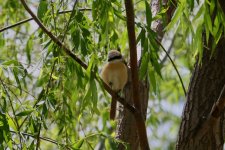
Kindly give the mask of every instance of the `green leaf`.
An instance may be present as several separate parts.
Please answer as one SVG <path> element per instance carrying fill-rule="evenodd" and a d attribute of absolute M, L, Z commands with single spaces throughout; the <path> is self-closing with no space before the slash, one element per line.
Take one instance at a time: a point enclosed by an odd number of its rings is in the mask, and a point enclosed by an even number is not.
<path fill-rule="evenodd" d="M 6 61 L 1 64 L 7 66 L 8 66 L 12 64 L 17 65 L 18 63 L 18 61 L 14 60 L 8 60 L 10 61 Z"/>
<path fill-rule="evenodd" d="M 8 132 L 9 131 L 9 127 L 6 116 L 2 111 L 0 108 L 0 128 L 3 132 L 4 131 Z M 2 136 L 1 133 L 0 131 L 0 136 Z M 1 142 L 1 137 L 0 140 Z"/>
<path fill-rule="evenodd" d="M 170 23 L 169 23 L 165 29 L 167 31 L 173 28 L 174 26 L 175 28 L 175 24 L 177 24 L 180 18 L 183 13 L 183 9 L 185 9 L 183 7 L 179 6 L 176 11 L 173 18 L 172 19 Z"/>
<path fill-rule="evenodd" d="M 38 5 L 37 15 L 40 20 L 44 20 L 43 19 L 45 16 L 46 11 L 47 13 L 48 7 L 48 2 L 45 0 L 40 0 L 39 7 Z"/>
<path fill-rule="evenodd" d="M 100 113 L 97 107 L 98 100 L 98 96 L 97 87 L 95 81 L 96 80 L 92 80 L 90 84 L 91 85 L 92 95 L 92 99 L 93 109 L 95 113 L 99 115 Z"/>
<path fill-rule="evenodd" d="M 218 43 L 223 33 L 223 28 L 221 26 L 220 28 L 216 35 L 215 36 L 215 44 L 219 44 Z"/>
<path fill-rule="evenodd" d="M 206 42 L 208 46 L 209 37 L 210 35 L 210 31 L 206 29 L 205 31 L 206 33 Z"/>
<path fill-rule="evenodd" d="M 4 34 L 1 34 L 0 37 L 0 48 L 3 48 L 5 45 L 5 41 L 3 36 L 2 35 Z"/>
<path fill-rule="evenodd" d="M 13 149 L 13 147 L 12 140 L 11 140 L 9 131 L 3 131 L 3 135 L 6 143 L 9 148 L 12 149 Z"/>
<path fill-rule="evenodd" d="M 142 56 L 141 63 L 141 65 L 139 73 L 140 80 L 143 80 L 146 76 L 148 69 L 149 55 L 147 52 Z"/>
<path fill-rule="evenodd" d="M 190 5 L 191 10 L 193 10 L 194 6 L 194 0 L 188 0 L 188 4 Z M 199 0 L 197 0 L 198 5 L 199 4 Z"/>
<path fill-rule="evenodd" d="M 15 68 L 13 70 L 14 78 L 16 79 L 17 87 L 18 87 L 20 91 L 20 96 L 22 93 L 22 89 L 19 78 L 18 75 L 19 77 L 18 70 L 19 69 Z"/>
<path fill-rule="evenodd" d="M 88 84 L 86 85 L 87 89 L 87 90 L 83 99 L 82 104 L 82 109 L 87 108 L 87 106 L 90 102 L 91 96 L 92 93 L 90 92 L 92 92 L 90 86 L 90 84 Z"/>
<path fill-rule="evenodd" d="M 82 139 L 78 141 L 74 144 L 73 148 L 76 150 L 79 150 L 82 146 L 84 142 L 84 139 Z"/>
<path fill-rule="evenodd" d="M 29 65 L 31 62 L 31 50 L 33 46 L 33 39 L 34 41 L 33 36 L 31 36 L 28 40 L 26 46 L 26 48 L 25 48 L 28 61 Z"/>
<path fill-rule="evenodd" d="M 199 26 L 196 31 L 195 44 L 197 45 L 195 46 L 197 53 L 198 51 L 199 57 L 200 62 L 199 63 L 201 62 L 203 54 L 203 50 L 202 47 L 203 49 L 202 40 L 202 28 L 203 27 Z"/>
<path fill-rule="evenodd" d="M 125 21 L 126 19 L 126 17 L 122 15 L 122 13 L 116 9 L 114 7 L 113 9 L 114 13 L 119 19 L 120 17 L 120 19 Z"/>
<path fill-rule="evenodd" d="M 147 26 L 151 27 L 152 17 L 152 13 L 150 8 L 150 4 L 146 1 L 145 1 L 146 15 Z"/>
<path fill-rule="evenodd" d="M 154 93 L 156 93 L 156 81 L 154 68 L 150 65 L 149 66 L 149 75 L 150 83 L 150 87 L 152 87 Z"/>
<path fill-rule="evenodd" d="M 137 38 L 137 43 L 139 43 L 140 39 L 142 43 L 141 44 L 142 48 L 143 46 L 143 41 L 145 41 L 145 31 L 146 33 L 145 29 L 142 28 L 142 29 Z"/>
<path fill-rule="evenodd" d="M 75 27 L 72 28 L 72 39 L 75 49 L 75 50 L 79 48 L 80 44 L 81 36 L 80 29 L 79 28 L 75 26 Z"/>
<path fill-rule="evenodd" d="M 86 73 L 89 79 L 90 77 L 91 79 L 92 74 L 91 76 L 92 72 L 92 70 L 95 64 L 95 59 L 96 61 L 95 56 L 95 55 L 94 53 L 91 57 L 90 61 L 88 65 L 88 67 L 86 71 Z"/>
<path fill-rule="evenodd" d="M 17 113 L 16 116 L 27 116 L 31 114 L 34 110 L 35 109 L 30 109 L 32 110 L 27 110 Z"/>
<path fill-rule="evenodd" d="M 205 10 L 205 6 L 203 4 L 199 9 L 196 15 L 195 15 L 193 20 L 191 21 L 194 22 L 197 20 L 201 17 L 202 17 L 202 14 L 206 13 L 204 12 Z"/>
<path fill-rule="evenodd" d="M 15 131 L 17 131 L 17 128 L 15 123 L 13 119 L 8 115 L 6 115 L 7 120 L 10 128 L 11 128 Z"/>
<path fill-rule="evenodd" d="M 92 14 L 93 20 L 96 20 L 98 16 L 98 1 L 96 0 L 97 1 L 93 1 L 92 6 Z"/>
<path fill-rule="evenodd" d="M 207 26 L 206 30 L 207 28 L 212 34 L 212 23 L 210 15 L 208 11 L 207 12 L 207 8 L 206 10 L 204 20 L 206 24 L 206 28 Z"/>
<path fill-rule="evenodd" d="M 46 102 L 43 100 L 39 102 L 35 105 L 39 106 L 44 104 Z"/>
<path fill-rule="evenodd" d="M 215 8 L 215 1 L 210 1 L 210 9 L 209 10 L 211 11 L 209 11 L 211 15 L 212 15 Z"/>

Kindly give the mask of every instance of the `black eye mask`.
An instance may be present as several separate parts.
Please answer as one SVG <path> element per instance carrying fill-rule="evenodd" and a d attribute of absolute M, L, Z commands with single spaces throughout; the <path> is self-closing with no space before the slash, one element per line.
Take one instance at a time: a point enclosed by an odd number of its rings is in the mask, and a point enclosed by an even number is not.
<path fill-rule="evenodd" d="M 116 55 L 118 56 L 113 56 L 115 57 L 108 58 L 108 62 L 118 59 L 122 59 L 122 55 Z"/>

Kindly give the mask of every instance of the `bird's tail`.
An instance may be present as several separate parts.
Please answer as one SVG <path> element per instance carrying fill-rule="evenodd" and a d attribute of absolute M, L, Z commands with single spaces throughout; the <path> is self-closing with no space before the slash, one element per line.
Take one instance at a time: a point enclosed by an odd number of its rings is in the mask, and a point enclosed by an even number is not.
<path fill-rule="evenodd" d="M 113 95 L 112 99 L 110 113 L 110 119 L 113 120 L 115 119 L 116 114 L 116 110 L 117 102 L 114 96 Z"/>

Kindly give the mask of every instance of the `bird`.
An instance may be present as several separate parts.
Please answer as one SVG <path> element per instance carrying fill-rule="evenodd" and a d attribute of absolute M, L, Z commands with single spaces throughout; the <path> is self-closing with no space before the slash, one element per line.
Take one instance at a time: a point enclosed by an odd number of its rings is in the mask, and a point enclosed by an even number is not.
<path fill-rule="evenodd" d="M 121 91 L 122 91 L 126 84 L 128 79 L 128 69 L 125 61 L 122 55 L 119 51 L 115 50 L 110 50 L 108 53 L 108 62 L 104 65 L 102 70 L 101 73 L 101 77 L 104 82 L 109 86 L 110 86 L 113 91 L 117 93 L 118 93 Z M 116 113 L 116 108 L 117 102 L 114 96 L 112 96 L 112 99 L 110 111 L 110 119 L 113 120 L 115 119 Z"/>

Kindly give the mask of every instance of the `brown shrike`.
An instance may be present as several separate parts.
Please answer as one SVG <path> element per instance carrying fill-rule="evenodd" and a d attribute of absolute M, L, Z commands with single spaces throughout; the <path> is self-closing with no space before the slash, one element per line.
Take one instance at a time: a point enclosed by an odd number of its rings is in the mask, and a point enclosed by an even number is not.
<path fill-rule="evenodd" d="M 120 52 L 116 50 L 110 50 L 108 54 L 108 63 L 105 64 L 102 70 L 101 75 L 102 78 L 105 83 L 112 88 L 113 91 L 118 92 L 123 89 L 127 82 L 128 78 L 128 72 L 127 67 L 125 61 L 122 56 Z M 112 99 L 110 113 L 110 119 L 114 120 L 115 118 L 116 112 L 116 108 L 117 102 L 115 98 L 113 96 Z"/>

